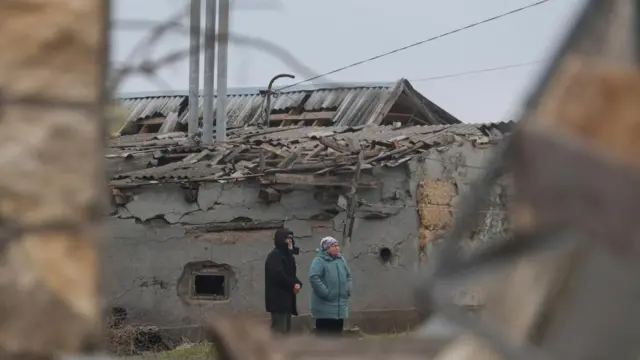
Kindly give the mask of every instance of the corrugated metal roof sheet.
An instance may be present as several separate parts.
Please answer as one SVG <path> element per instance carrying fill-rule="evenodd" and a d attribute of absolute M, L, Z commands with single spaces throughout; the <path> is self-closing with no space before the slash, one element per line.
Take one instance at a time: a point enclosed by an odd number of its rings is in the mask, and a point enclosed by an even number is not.
<path fill-rule="evenodd" d="M 379 123 L 383 116 L 381 112 L 390 108 L 389 101 L 395 101 L 407 80 L 402 79 L 395 83 L 347 84 L 333 84 L 293 87 L 282 92 L 272 101 L 272 114 L 284 113 L 301 105 L 305 98 L 309 96 L 303 104 L 304 112 L 336 111 L 332 121 L 334 126 L 374 125 Z M 188 93 L 178 92 L 173 95 L 162 93 L 132 94 L 120 97 L 121 104 L 128 113 L 127 122 L 134 122 L 138 120 L 157 116 L 166 117 L 171 113 L 175 113 L 180 123 L 186 123 L 189 116 L 188 101 Z M 244 88 L 242 89 L 230 89 L 227 104 L 228 126 L 233 127 L 257 124 L 262 116 L 261 110 L 264 99 L 259 92 L 260 88 Z M 439 122 L 444 123 L 455 123 L 459 121 L 447 113 Z M 425 105 L 435 107 L 426 112 L 441 114 L 443 110 L 431 103 Z M 199 103 L 199 119 L 203 116 L 203 99 L 201 95 Z M 407 86 L 407 91 L 415 91 L 411 86 Z M 214 99 L 214 109 L 216 106 L 216 99 Z"/>

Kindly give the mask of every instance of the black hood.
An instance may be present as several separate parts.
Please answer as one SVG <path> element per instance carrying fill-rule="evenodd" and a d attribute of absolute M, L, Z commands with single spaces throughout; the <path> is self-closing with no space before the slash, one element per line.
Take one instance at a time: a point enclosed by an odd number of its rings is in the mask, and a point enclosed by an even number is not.
<path fill-rule="evenodd" d="M 274 237 L 274 245 L 276 248 L 284 250 L 284 249 L 288 249 L 286 242 L 285 243 L 286 239 L 289 235 L 293 235 L 293 232 L 286 228 L 280 228 L 276 230 Z"/>
<path fill-rule="evenodd" d="M 295 255 L 299 254 L 300 248 L 296 247 L 295 240 L 292 241 L 292 249 L 289 249 L 285 241 L 288 236 L 293 236 L 293 232 L 289 229 L 285 228 L 281 228 L 276 230 L 274 237 L 274 244 L 275 248 L 288 251 Z"/>

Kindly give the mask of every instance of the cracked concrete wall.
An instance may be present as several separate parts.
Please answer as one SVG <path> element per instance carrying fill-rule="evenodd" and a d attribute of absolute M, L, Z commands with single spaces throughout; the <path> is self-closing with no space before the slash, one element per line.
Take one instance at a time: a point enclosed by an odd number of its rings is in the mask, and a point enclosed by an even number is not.
<path fill-rule="evenodd" d="M 285 220 L 285 226 L 293 230 L 302 253 L 297 257 L 300 278 L 306 284 L 307 272 L 321 237 L 330 235 L 340 239 L 346 213 L 340 208 L 342 191 L 308 188 L 280 188 L 281 198 L 277 203 L 267 204 L 258 199 L 259 183 L 243 182 L 234 184 L 204 183 L 199 189 L 196 202 L 188 202 L 183 188 L 178 185 L 168 184 L 123 191 L 129 202 L 113 209 L 108 225 L 113 239 L 102 249 L 106 305 L 126 308 L 131 321 L 165 327 L 188 327 L 202 324 L 208 313 L 238 313 L 246 316 L 265 317 L 263 273 L 264 259 L 273 246 L 274 230 L 207 232 L 187 231 L 188 226 L 237 220 L 254 221 Z M 415 245 L 418 234 L 418 220 L 406 166 L 390 169 L 376 169 L 373 173 L 381 185 L 374 189 L 362 189 L 357 193 L 364 204 L 357 209 L 352 242 L 349 248 L 349 264 L 354 275 L 355 290 L 351 306 L 352 311 L 407 309 L 413 307 L 413 294 L 407 283 L 417 260 Z M 210 261 L 231 266 L 235 275 L 230 301 L 216 302 L 201 300 L 184 304 L 177 295 L 178 281 L 187 262 Z M 309 285 L 305 284 L 299 298 L 298 304 L 301 314 L 308 313 Z M 388 247 L 393 253 L 389 262 L 382 261 L 378 254 L 382 247 Z"/>
<path fill-rule="evenodd" d="M 113 239 L 105 245 L 102 255 L 105 266 L 103 280 L 107 305 L 125 307 L 132 321 L 164 327 L 177 328 L 203 324 L 207 314 L 215 312 L 265 318 L 263 261 L 271 249 L 274 229 L 265 230 L 211 232 L 187 231 L 187 226 L 241 220 L 266 221 L 285 220 L 285 226 L 294 231 L 301 253 L 297 258 L 300 278 L 306 283 L 307 271 L 321 237 L 329 235 L 340 239 L 346 215 L 340 191 L 308 188 L 280 188 L 281 200 L 267 205 L 258 198 L 260 184 L 246 181 L 232 184 L 202 183 L 195 200 L 190 202 L 184 189 L 177 185 L 168 184 L 123 191 L 123 196 L 129 199 L 126 204 L 113 209 L 108 225 Z M 412 277 L 420 269 L 420 219 L 418 213 L 418 182 L 426 180 L 444 180 L 455 184 L 458 193 L 463 193 L 474 178 L 482 173 L 484 163 L 490 155 L 490 148 L 484 149 L 466 143 L 440 151 L 434 151 L 395 168 L 375 168 L 372 173 L 381 186 L 371 189 L 359 189 L 358 194 L 361 203 L 356 213 L 353 239 L 347 250 L 349 264 L 353 273 L 355 290 L 351 303 L 351 311 L 404 310 L 414 307 Z M 231 300 L 220 302 L 201 300 L 184 303 L 177 295 L 178 281 L 186 264 L 201 261 L 229 264 L 235 276 L 231 291 Z M 478 228 L 470 237 L 469 244 L 477 244 L 492 236 L 504 233 L 508 227 L 503 211 L 503 191 L 498 189 Z M 304 285 L 298 303 L 301 314 L 308 313 L 309 285 Z M 381 248 L 387 248 L 393 253 L 389 262 L 382 261 L 379 255 Z M 454 210 L 460 194 L 451 199 Z"/>

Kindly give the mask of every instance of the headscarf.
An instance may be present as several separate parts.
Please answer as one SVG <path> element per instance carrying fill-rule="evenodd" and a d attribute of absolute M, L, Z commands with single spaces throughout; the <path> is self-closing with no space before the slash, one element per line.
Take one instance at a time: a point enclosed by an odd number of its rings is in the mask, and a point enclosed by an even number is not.
<path fill-rule="evenodd" d="M 326 237 L 324 237 L 320 242 L 320 247 L 323 251 L 327 251 L 329 248 L 335 244 L 339 243 L 338 242 L 335 238 L 328 236 Z"/>

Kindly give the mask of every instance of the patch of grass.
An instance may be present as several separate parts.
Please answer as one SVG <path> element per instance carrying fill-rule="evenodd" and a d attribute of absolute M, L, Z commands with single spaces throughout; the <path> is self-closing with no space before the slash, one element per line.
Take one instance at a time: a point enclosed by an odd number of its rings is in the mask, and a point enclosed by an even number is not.
<path fill-rule="evenodd" d="M 199 344 L 184 344 L 172 350 L 156 353 L 151 353 L 138 356 L 126 357 L 122 359 L 129 360 L 149 360 L 153 359 L 160 360 L 207 360 L 216 358 L 216 354 L 211 344 L 205 343 L 201 343 Z"/>
<path fill-rule="evenodd" d="M 186 343 L 172 350 L 162 352 L 152 353 L 136 356 L 127 357 L 121 358 L 124 360 L 208 360 L 216 358 L 216 353 L 211 344 L 207 343 L 202 343 L 196 344 L 190 343 Z M 394 338 L 404 336 L 408 334 L 408 330 L 407 332 L 398 332 L 370 335 L 364 335 L 364 338 Z"/>

